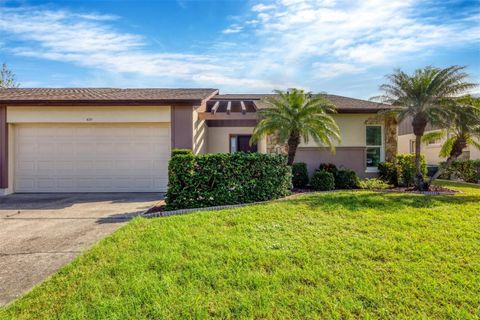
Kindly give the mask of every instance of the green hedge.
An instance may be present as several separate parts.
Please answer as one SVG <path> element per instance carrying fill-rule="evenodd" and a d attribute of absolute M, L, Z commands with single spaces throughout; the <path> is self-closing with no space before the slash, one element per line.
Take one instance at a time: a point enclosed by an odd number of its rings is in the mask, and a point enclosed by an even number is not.
<path fill-rule="evenodd" d="M 441 176 L 443 178 L 449 179 L 453 178 L 457 178 L 461 179 L 466 182 L 477 183 L 480 179 L 480 160 L 457 160 L 452 162 L 452 163 Z M 443 161 L 440 166 L 444 165 Z"/>
<path fill-rule="evenodd" d="M 308 185 L 309 181 L 307 167 L 306 163 L 294 163 L 292 166 L 292 181 L 293 187 L 298 188 L 304 188 Z"/>
<path fill-rule="evenodd" d="M 379 170 L 379 178 L 388 183 L 397 186 L 409 187 L 414 185 L 414 181 L 416 173 L 415 158 L 415 154 L 400 154 L 396 156 L 395 163 L 389 162 L 380 163 L 378 168 Z M 424 155 L 421 155 L 421 170 L 425 178 L 427 175 L 427 166 Z"/>
<path fill-rule="evenodd" d="M 313 175 L 310 183 L 313 189 L 319 191 L 325 191 L 334 190 L 335 188 L 335 180 L 333 174 L 330 172 L 325 171 L 321 170 L 316 170 Z"/>
<path fill-rule="evenodd" d="M 355 171 L 347 169 L 343 170 L 338 170 L 336 175 L 335 178 L 335 188 L 338 189 L 355 189 L 359 187 L 359 183 L 360 181 Z"/>
<path fill-rule="evenodd" d="M 210 154 L 194 156 L 193 154 L 178 154 L 174 152 L 169 163 L 169 180 L 166 204 L 168 210 L 246 203 L 269 200 L 285 196 L 290 193 L 292 177 L 291 167 L 287 165 L 286 157 L 281 155 L 264 154 L 256 153 Z"/>

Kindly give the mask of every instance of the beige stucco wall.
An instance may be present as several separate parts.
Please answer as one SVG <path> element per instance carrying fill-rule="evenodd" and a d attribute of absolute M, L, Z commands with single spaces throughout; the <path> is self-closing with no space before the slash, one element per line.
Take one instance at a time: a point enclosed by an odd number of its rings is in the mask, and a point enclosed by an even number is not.
<path fill-rule="evenodd" d="M 342 141 L 335 146 L 346 147 L 357 147 L 366 145 L 366 122 L 375 115 L 369 114 L 335 114 L 333 116 L 339 127 Z M 302 140 L 300 147 L 318 147 L 318 146 L 313 139 L 309 139 L 309 141 L 306 145 Z"/>
<path fill-rule="evenodd" d="M 192 118 L 193 120 L 193 152 L 196 154 L 202 154 L 207 153 L 207 145 L 208 141 L 207 138 L 208 132 L 208 128 L 205 120 L 200 120 L 198 116 L 198 112 L 194 109 Z"/>
<path fill-rule="evenodd" d="M 71 106 L 61 107 L 7 107 L 7 123 L 87 123 L 142 122 L 171 122 L 170 110 L 169 106 L 144 106 L 106 107 L 102 106 L 96 107 L 75 107 Z"/>
<path fill-rule="evenodd" d="M 427 164 L 432 165 L 438 165 L 440 162 L 445 161 L 446 158 L 438 156 L 440 152 L 442 144 L 447 140 L 444 137 L 439 144 L 429 145 L 422 143 L 422 153 L 425 157 Z M 410 153 L 410 141 L 415 139 L 415 134 L 406 134 L 398 137 L 398 153 Z M 465 153 L 469 153 L 469 159 L 476 160 L 480 159 L 480 151 L 472 146 L 468 146 L 464 151 Z"/>
<path fill-rule="evenodd" d="M 229 153 L 229 141 L 230 135 L 241 134 L 252 134 L 254 127 L 208 127 L 207 140 L 207 147 L 208 153 Z M 266 139 L 264 138 L 258 143 L 257 148 L 258 152 L 262 153 L 266 153 Z"/>

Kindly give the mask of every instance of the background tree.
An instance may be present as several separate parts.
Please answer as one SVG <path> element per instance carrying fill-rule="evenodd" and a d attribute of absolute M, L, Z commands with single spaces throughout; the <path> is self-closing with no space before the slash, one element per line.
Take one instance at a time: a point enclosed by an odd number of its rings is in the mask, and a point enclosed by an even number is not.
<path fill-rule="evenodd" d="M 292 89 L 286 92 L 277 90 L 275 96 L 265 99 L 269 107 L 258 110 L 259 121 L 253 132 L 251 143 L 255 143 L 263 137 L 272 134 L 277 135 L 278 143 L 287 143 L 288 153 L 288 164 L 293 164 L 297 149 L 302 139 L 306 144 L 311 137 L 317 144 L 327 146 L 334 152 L 334 141 L 341 142 L 339 129 L 331 114 L 336 112 L 335 107 L 331 102 L 322 95 L 314 95 L 298 89 Z"/>
<path fill-rule="evenodd" d="M 10 69 L 9 71 L 9 69 L 5 63 L 3 63 L 0 72 L 0 88 L 16 88 L 20 85 L 16 82 L 15 75 Z"/>
<path fill-rule="evenodd" d="M 451 114 L 449 118 L 445 120 L 442 126 L 444 129 L 425 134 L 422 141 L 427 143 L 432 142 L 438 139 L 442 139 L 447 138 L 440 151 L 440 156 L 448 158 L 444 164 L 440 166 L 436 173 L 429 180 L 429 185 L 436 179 L 456 160 L 462 155 L 463 151 L 468 145 L 480 149 L 480 99 L 467 95 L 447 103 L 445 107 L 451 109 Z"/>
<path fill-rule="evenodd" d="M 417 69 L 414 73 L 410 75 L 400 70 L 395 70 L 394 73 L 387 76 L 388 82 L 379 87 L 384 94 L 376 98 L 383 102 L 399 107 L 396 111 L 399 122 L 411 116 L 412 120 L 413 131 L 416 137 L 415 148 L 415 157 L 416 171 L 415 184 L 417 189 L 422 190 L 428 190 L 429 184 L 425 183 L 421 168 L 421 143 L 422 137 L 428 124 L 437 125 L 444 123 L 451 115 L 452 109 L 444 107 L 456 98 L 475 86 L 476 85 L 467 81 L 468 74 L 464 72 L 464 67 L 458 66 L 452 66 L 444 69 L 431 67 L 426 67 L 422 69 Z"/>

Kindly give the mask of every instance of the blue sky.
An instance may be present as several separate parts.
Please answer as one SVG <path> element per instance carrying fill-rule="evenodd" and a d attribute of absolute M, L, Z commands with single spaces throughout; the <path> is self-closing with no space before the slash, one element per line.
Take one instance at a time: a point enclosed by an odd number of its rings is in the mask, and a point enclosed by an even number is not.
<path fill-rule="evenodd" d="M 375 95 L 386 74 L 397 68 L 410 72 L 416 68 L 428 65 L 443 67 L 455 64 L 467 66 L 473 81 L 480 82 L 480 1 L 455 1 L 375 0 L 369 1 L 325 0 L 198 1 L 192 0 L 160 1 L 0 1 L 0 62 L 6 62 L 14 72 L 23 87 L 209 87 L 218 88 L 223 92 L 270 92 L 274 89 L 299 87 L 316 92 L 320 91 L 360 98 L 366 98 Z"/>

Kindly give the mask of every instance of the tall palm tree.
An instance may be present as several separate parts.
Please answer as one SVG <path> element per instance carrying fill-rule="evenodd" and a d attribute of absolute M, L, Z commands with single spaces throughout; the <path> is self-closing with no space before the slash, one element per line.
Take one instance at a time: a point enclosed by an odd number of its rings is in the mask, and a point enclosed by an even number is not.
<path fill-rule="evenodd" d="M 448 158 L 444 164 L 440 166 L 436 173 L 430 179 L 428 183 L 429 185 L 437 178 L 462 154 L 464 149 L 469 145 L 480 150 L 480 98 L 474 98 L 468 95 L 449 103 L 445 107 L 451 109 L 451 116 L 443 124 L 444 129 L 437 131 L 433 131 L 424 135 L 422 142 L 432 142 L 438 139 L 447 138 L 440 151 L 440 156 Z"/>
<path fill-rule="evenodd" d="M 327 146 L 334 152 L 334 143 L 341 141 L 339 129 L 334 119 L 330 114 L 335 112 L 335 106 L 322 95 L 313 95 L 298 89 L 291 89 L 287 91 L 275 91 L 276 95 L 265 99 L 269 107 L 258 110 L 259 121 L 252 135 L 251 143 L 255 143 L 263 137 L 272 134 L 277 134 L 278 143 L 287 143 L 288 151 L 288 165 L 293 164 L 298 146 L 302 139 L 306 144 L 311 137 L 317 144 Z"/>
<path fill-rule="evenodd" d="M 428 66 L 422 69 L 418 69 L 411 75 L 407 74 L 399 69 L 395 70 L 394 73 L 387 76 L 388 82 L 380 86 L 380 89 L 384 94 L 376 98 L 382 101 L 399 107 L 396 111 L 399 122 L 407 118 L 412 118 L 412 123 L 413 131 L 416 137 L 415 148 L 415 159 L 416 171 L 415 184 L 417 189 L 422 190 L 428 190 L 429 186 L 424 180 L 421 168 L 421 140 L 426 128 L 428 124 L 435 125 L 440 124 L 443 120 L 448 119 L 451 113 L 451 108 L 445 108 L 446 102 L 451 101 L 476 85 L 467 81 L 468 74 L 463 71 L 465 67 L 457 66 L 453 66 L 442 69 Z"/>

